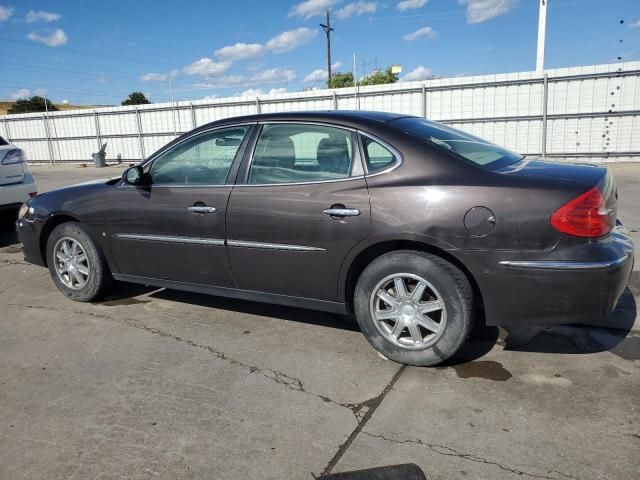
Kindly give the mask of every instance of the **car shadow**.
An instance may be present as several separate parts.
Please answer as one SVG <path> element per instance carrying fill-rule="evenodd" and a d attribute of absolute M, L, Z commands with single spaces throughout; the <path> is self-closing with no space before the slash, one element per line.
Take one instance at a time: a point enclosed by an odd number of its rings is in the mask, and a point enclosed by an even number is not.
<path fill-rule="evenodd" d="M 303 323 L 350 331 L 360 331 L 357 323 L 349 316 L 305 309 L 271 304 L 252 301 L 227 298 L 167 289 L 161 289 L 150 295 L 151 297 L 206 307 L 231 311 L 239 313 L 274 318 Z"/>
<path fill-rule="evenodd" d="M 439 367 L 455 367 L 473 362 L 484 357 L 497 345 L 509 351 L 561 354 L 584 354 L 609 351 L 625 359 L 634 360 L 640 359 L 640 337 L 628 336 L 635 322 L 637 307 L 633 292 L 626 288 L 615 309 L 605 322 L 594 322 L 588 325 L 529 325 L 500 327 L 487 326 L 481 315 L 464 346 L 453 356 Z M 361 331 L 354 318 L 349 316 L 238 299 L 233 299 L 142 285 L 117 282 L 111 294 L 96 303 L 109 306 L 141 304 L 151 301 L 135 297 L 145 296 L 192 305 L 284 320 L 355 332 Z"/>
<path fill-rule="evenodd" d="M 614 310 L 605 321 L 585 319 L 588 324 L 574 325 L 532 326 L 513 326 L 503 327 L 507 335 L 502 342 L 505 350 L 526 352 L 572 354 L 586 354 L 607 351 L 629 360 L 640 360 L 640 337 L 628 336 L 634 325 L 637 313 L 637 307 L 635 298 L 630 288 L 626 288 Z"/>
<path fill-rule="evenodd" d="M 4 218 L 4 217 L 0 219 L 0 248 L 9 246 L 14 245 L 19 243 L 15 229 L 13 218 Z"/>

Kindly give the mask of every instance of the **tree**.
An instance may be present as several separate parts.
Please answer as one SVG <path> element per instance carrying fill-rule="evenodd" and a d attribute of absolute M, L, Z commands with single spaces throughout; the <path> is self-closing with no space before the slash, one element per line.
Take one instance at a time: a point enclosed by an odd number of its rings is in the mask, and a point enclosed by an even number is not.
<path fill-rule="evenodd" d="M 397 82 L 399 78 L 397 73 L 393 73 L 390 66 L 383 71 L 377 70 L 370 74 L 365 76 L 359 83 L 361 85 L 369 85 L 388 84 Z"/>
<path fill-rule="evenodd" d="M 362 86 L 369 85 L 374 85 L 396 83 L 399 79 L 398 74 L 392 72 L 391 67 L 389 67 L 384 70 L 377 70 L 365 76 L 357 83 Z M 328 83 L 328 88 L 333 88 L 354 87 L 354 78 L 352 72 L 337 72 L 332 75 L 331 79 Z"/>
<path fill-rule="evenodd" d="M 332 74 L 330 81 L 327 82 L 329 88 L 334 88 L 353 87 L 354 83 L 353 72 L 337 72 Z"/>
<path fill-rule="evenodd" d="M 29 98 L 17 100 L 13 106 L 8 110 L 7 114 L 12 114 L 36 112 L 55 111 L 60 110 L 48 100 L 40 96 L 33 96 Z"/>
<path fill-rule="evenodd" d="M 151 103 L 142 92 L 132 92 L 127 99 L 120 103 L 124 106 L 128 105 L 132 105 L 149 104 Z"/>

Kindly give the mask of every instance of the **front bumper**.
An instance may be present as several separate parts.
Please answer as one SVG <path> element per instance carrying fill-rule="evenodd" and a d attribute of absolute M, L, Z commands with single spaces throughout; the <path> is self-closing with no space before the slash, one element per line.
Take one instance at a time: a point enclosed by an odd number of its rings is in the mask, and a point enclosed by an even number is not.
<path fill-rule="evenodd" d="M 23 250 L 25 261 L 36 265 L 45 266 L 45 259 L 44 259 L 40 244 L 40 238 L 42 230 L 42 222 L 37 222 L 24 218 L 18 220 L 16 223 L 16 230 L 19 242 L 21 242 L 23 246 Z"/>
<path fill-rule="evenodd" d="M 523 258 L 511 254 L 509 259 L 498 260 L 499 253 L 492 253 L 496 257 L 491 267 L 475 271 L 475 277 L 481 291 L 488 325 L 592 323 L 602 324 L 615 307 L 629 280 L 634 264 L 634 248 L 630 237 L 623 226 L 617 226 L 606 240 L 590 242 L 573 259 L 567 255 L 562 258 Z"/>

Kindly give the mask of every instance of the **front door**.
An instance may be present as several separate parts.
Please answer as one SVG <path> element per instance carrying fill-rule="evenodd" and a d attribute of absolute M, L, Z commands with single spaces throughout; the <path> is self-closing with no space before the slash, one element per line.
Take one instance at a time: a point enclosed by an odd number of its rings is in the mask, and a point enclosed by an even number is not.
<path fill-rule="evenodd" d="M 121 184 L 113 193 L 109 213 L 109 238 L 112 251 L 120 273 L 126 275 L 226 287 L 234 287 L 226 253 L 225 240 L 225 215 L 233 180 L 230 175 L 236 157 L 240 157 L 250 126 L 235 126 L 215 129 L 194 135 L 170 148 L 144 166 L 151 185 L 142 187 Z"/>
<path fill-rule="evenodd" d="M 232 192 L 227 213 L 227 244 L 232 271 L 239 287 L 243 289 L 335 302 L 338 298 L 337 280 L 340 267 L 349 250 L 368 235 L 371 223 L 368 192 L 357 147 L 355 132 L 330 126 L 286 123 L 275 123 L 262 126 L 249 167 Z"/>

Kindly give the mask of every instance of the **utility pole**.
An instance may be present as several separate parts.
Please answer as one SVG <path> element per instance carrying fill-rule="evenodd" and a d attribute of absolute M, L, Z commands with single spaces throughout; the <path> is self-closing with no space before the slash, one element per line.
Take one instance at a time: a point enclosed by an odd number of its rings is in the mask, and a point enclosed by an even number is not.
<path fill-rule="evenodd" d="M 330 85 L 332 75 L 331 62 L 331 33 L 334 29 L 330 25 L 330 13 L 327 8 L 326 15 L 326 24 L 320 24 L 324 31 L 325 31 L 327 43 L 327 65 L 328 81 L 328 85 Z"/>
<path fill-rule="evenodd" d="M 537 47 L 536 68 L 536 72 L 544 72 L 545 42 L 546 44 L 546 21 L 548 0 L 539 0 L 539 19 L 538 30 Z"/>

